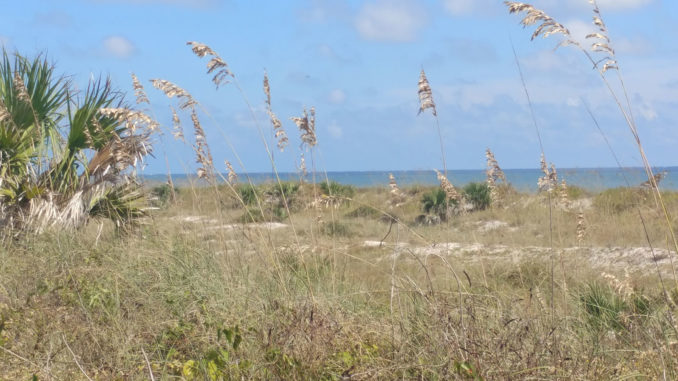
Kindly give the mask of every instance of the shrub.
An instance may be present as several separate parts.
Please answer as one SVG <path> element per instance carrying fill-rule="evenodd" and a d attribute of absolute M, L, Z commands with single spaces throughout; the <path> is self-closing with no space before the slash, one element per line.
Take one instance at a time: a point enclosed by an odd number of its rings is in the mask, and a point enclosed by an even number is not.
<path fill-rule="evenodd" d="M 371 218 L 376 219 L 382 217 L 383 213 L 376 209 L 367 205 L 363 205 L 358 207 L 345 215 L 348 217 L 353 218 L 360 218 L 358 217 L 367 218 Z"/>
<path fill-rule="evenodd" d="M 174 189 L 168 184 L 163 184 L 158 186 L 153 187 L 150 192 L 155 199 L 155 204 L 159 206 L 165 206 L 171 201 L 172 193 L 176 194 L 179 193 L 179 189 L 175 187 Z"/>
<path fill-rule="evenodd" d="M 449 209 L 456 205 L 456 201 L 448 199 L 446 194 L 442 188 L 437 188 L 422 196 L 421 202 L 423 211 L 427 214 L 432 214 L 438 216 L 442 222 L 447 220 L 447 218 Z"/>
<path fill-rule="evenodd" d="M 466 199 L 473 205 L 473 209 L 478 210 L 485 210 L 490 206 L 491 202 L 490 190 L 489 186 L 485 183 L 477 183 L 473 182 L 466 185 L 463 189 L 463 194 Z"/>
<path fill-rule="evenodd" d="M 31 60 L 16 53 L 12 60 L 4 49 L 0 61 L 0 115 L 0 210 L 4 210 L 0 223 L 14 228 L 40 231 L 48 226 L 81 227 L 94 215 L 112 219 L 117 227 L 126 229 L 136 224 L 145 214 L 145 193 L 136 180 L 133 167 L 150 152 L 150 136 L 157 123 L 142 113 L 127 108 L 122 95 L 113 89 L 110 80 L 92 80 L 84 91 L 80 91 L 68 77 L 55 75 L 54 67 L 41 57 Z"/>
<path fill-rule="evenodd" d="M 319 186 L 323 194 L 328 196 L 337 197 L 353 197 L 355 193 L 355 187 L 348 185 L 344 185 L 334 181 L 328 182 L 322 182 Z"/>
<path fill-rule="evenodd" d="M 621 213 L 634 208 L 647 198 L 648 194 L 648 191 L 635 188 L 615 188 L 611 189 L 608 189 L 602 192 L 595 197 L 593 203 L 595 207 L 604 212 L 609 213 Z"/>
<path fill-rule="evenodd" d="M 257 199 L 260 195 L 260 191 L 258 190 L 256 186 L 248 184 L 244 184 L 242 185 L 237 185 L 236 189 L 240 197 L 245 205 L 257 205 Z"/>

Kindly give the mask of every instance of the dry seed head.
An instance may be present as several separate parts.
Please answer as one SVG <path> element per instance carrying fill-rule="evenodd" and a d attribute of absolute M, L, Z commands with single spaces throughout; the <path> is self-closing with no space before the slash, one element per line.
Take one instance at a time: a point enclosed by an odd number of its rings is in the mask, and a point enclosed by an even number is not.
<path fill-rule="evenodd" d="M 191 46 L 194 53 L 199 57 L 212 56 L 212 59 L 207 64 L 208 69 L 207 74 L 214 74 L 212 81 L 216 85 L 217 89 L 221 84 L 226 84 L 230 82 L 227 78 L 230 77 L 234 77 L 230 71 L 227 64 L 215 51 L 205 44 L 193 41 L 190 41 L 186 44 Z"/>
<path fill-rule="evenodd" d="M 274 135 L 277 140 L 277 145 L 281 152 L 285 150 L 284 149 L 288 143 L 288 138 L 285 130 L 284 130 L 281 122 L 275 113 L 273 112 L 271 104 L 271 97 L 269 80 L 267 74 L 265 72 L 263 83 L 263 89 L 266 96 L 267 113 L 271 122 L 274 131 Z"/>
<path fill-rule="evenodd" d="M 299 168 L 298 168 L 301 180 L 303 183 L 303 179 L 307 176 L 307 169 L 305 159 L 303 151 L 301 154 Z"/>
<path fill-rule="evenodd" d="M 403 204 L 405 200 L 405 196 L 398 186 L 395 178 L 393 174 L 389 172 L 389 178 L 390 196 L 389 205 L 397 207 Z"/>
<path fill-rule="evenodd" d="M 448 199 L 454 200 L 460 202 L 462 197 L 456 189 L 446 177 L 446 176 L 437 170 L 435 170 L 438 179 L 441 187 L 445 193 Z"/>
<path fill-rule="evenodd" d="M 175 138 L 176 139 L 185 142 L 185 139 L 181 122 L 177 113 L 174 107 L 170 107 L 172 111 L 172 115 L 173 127 L 172 134 Z"/>
<path fill-rule="evenodd" d="M 198 168 L 197 173 L 198 177 L 211 181 L 213 180 L 214 169 L 212 156 L 208 146 L 204 130 L 202 128 L 196 111 L 194 108 L 191 113 L 191 119 L 193 123 L 196 142 L 193 148 L 196 154 L 196 162 L 202 166 Z"/>
<path fill-rule="evenodd" d="M 488 147 L 486 150 L 487 168 L 488 184 L 492 179 L 492 185 L 499 181 L 507 182 L 505 175 L 503 171 L 500 167 L 491 150 Z"/>
<path fill-rule="evenodd" d="M 587 228 L 586 223 L 584 216 L 584 215 L 581 211 L 577 216 L 577 227 L 576 229 L 577 241 L 579 245 L 583 244 L 584 240 L 586 237 L 586 232 Z"/>
<path fill-rule="evenodd" d="M 568 190 L 567 184 L 565 179 L 562 179 L 559 189 L 560 195 L 560 203 L 563 208 L 568 209 L 570 208 L 571 204 L 569 199 Z"/>
<path fill-rule="evenodd" d="M 632 296 L 635 293 L 631 284 L 631 278 L 629 273 L 625 267 L 625 277 L 623 281 L 618 278 L 612 274 L 606 273 L 605 272 L 601 273 L 601 276 L 608 281 L 609 286 L 625 298 Z"/>
<path fill-rule="evenodd" d="M 317 140 L 315 130 L 315 109 L 313 106 L 311 109 L 311 119 L 309 116 L 305 108 L 303 111 L 302 117 L 291 117 L 290 119 L 296 124 L 299 129 L 301 133 L 302 147 L 304 143 L 311 148 L 317 144 Z"/>
<path fill-rule="evenodd" d="M 668 173 L 668 171 L 662 171 L 664 172 L 657 173 L 653 175 L 653 179 L 652 180 L 648 180 L 640 184 L 641 187 L 652 189 L 656 188 L 660 182 L 661 181 L 665 178 Z"/>
<path fill-rule="evenodd" d="M 224 162 L 228 172 L 227 179 L 228 183 L 232 185 L 236 184 L 237 182 L 238 177 L 231 163 L 227 160 L 224 161 Z"/>
<path fill-rule="evenodd" d="M 20 74 L 18 72 L 14 74 L 14 86 L 17 93 L 17 98 L 22 101 L 30 104 L 31 103 L 31 99 L 23 80 Z"/>
<path fill-rule="evenodd" d="M 271 107 L 271 97 L 269 80 L 266 71 L 264 74 L 263 85 L 263 89 L 266 96 L 266 103 L 269 108 Z"/>
<path fill-rule="evenodd" d="M 159 124 L 149 116 L 142 112 L 125 108 L 100 108 L 98 111 L 101 115 L 112 118 L 125 123 L 125 127 L 133 133 L 140 127 L 145 127 L 150 131 L 154 131 L 159 128 Z"/>
<path fill-rule="evenodd" d="M 5 120 L 10 118 L 10 114 L 2 100 L 0 100 L 0 122 L 2 122 Z"/>
<path fill-rule="evenodd" d="M 173 83 L 166 80 L 158 79 L 152 79 L 151 81 L 154 87 L 164 92 L 168 98 L 172 98 L 176 96 L 179 101 L 180 101 L 179 108 L 183 110 L 191 108 L 197 104 L 197 102 L 193 98 L 187 91 Z"/>
<path fill-rule="evenodd" d="M 526 16 L 521 20 L 521 24 L 525 27 L 539 23 L 531 38 L 533 40 L 537 37 L 541 36 L 544 38 L 554 34 L 562 34 L 565 38 L 566 44 L 573 45 L 580 45 L 575 41 L 573 40 L 568 29 L 561 24 L 557 22 L 543 11 L 535 8 L 529 4 L 509 1 L 505 1 L 504 4 L 508 6 L 510 13 L 516 13 L 527 12 Z"/>
<path fill-rule="evenodd" d="M 133 83 L 133 87 L 136 98 L 137 105 L 138 104 L 145 103 L 150 104 L 150 102 L 145 91 L 143 86 L 140 82 L 136 75 L 133 72 L 131 75 Z"/>
<path fill-rule="evenodd" d="M 436 106 L 433 99 L 432 92 L 430 85 L 425 74 L 424 70 L 422 69 L 420 74 L 420 78 L 418 84 L 418 91 L 420 103 L 420 108 L 418 114 L 422 113 L 424 111 L 430 107 L 434 116 L 437 116 Z"/>

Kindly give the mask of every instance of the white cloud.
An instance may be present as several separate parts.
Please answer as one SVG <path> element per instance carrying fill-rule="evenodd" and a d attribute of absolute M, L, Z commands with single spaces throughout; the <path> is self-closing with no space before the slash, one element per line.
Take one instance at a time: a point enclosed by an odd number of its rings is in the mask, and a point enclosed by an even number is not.
<path fill-rule="evenodd" d="M 642 7 L 651 3 L 654 0 L 598 0 L 597 2 L 601 10 L 616 10 L 633 9 Z"/>
<path fill-rule="evenodd" d="M 310 3 L 299 12 L 300 19 L 305 22 L 320 23 L 325 23 L 329 21 L 338 19 L 343 20 L 347 19 L 350 14 L 350 9 L 346 1 L 342 0 L 310 0 Z"/>
<path fill-rule="evenodd" d="M 128 58 L 134 53 L 136 49 L 133 44 L 130 40 L 124 37 L 120 36 L 109 36 L 102 41 L 104 52 L 108 55 L 118 58 Z"/>
<path fill-rule="evenodd" d="M 427 19 L 426 13 L 419 3 L 411 0 L 376 0 L 363 5 L 359 11 L 355 19 L 355 26 L 360 35 L 365 39 L 379 41 L 402 42 L 414 41 L 420 29 L 425 26 Z"/>
<path fill-rule="evenodd" d="M 226 2 L 224 0 L 90 0 L 91 2 L 100 3 L 118 3 L 122 2 L 135 5 L 152 4 L 169 4 L 185 6 L 196 8 L 207 8 L 212 7 L 218 4 Z"/>
<path fill-rule="evenodd" d="M 343 129 L 338 125 L 336 120 L 333 120 L 327 128 L 328 132 L 330 136 L 336 139 L 341 138 L 343 135 Z"/>
<path fill-rule="evenodd" d="M 346 95 L 344 91 L 340 89 L 334 89 L 329 93 L 328 98 L 329 101 L 334 104 L 340 104 L 344 103 L 346 99 Z"/>

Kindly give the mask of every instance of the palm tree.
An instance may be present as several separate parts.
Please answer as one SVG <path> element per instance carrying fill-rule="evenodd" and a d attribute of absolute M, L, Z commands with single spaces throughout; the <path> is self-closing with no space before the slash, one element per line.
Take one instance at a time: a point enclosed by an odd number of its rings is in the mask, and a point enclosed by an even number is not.
<path fill-rule="evenodd" d="M 141 113 L 125 107 L 122 93 L 113 90 L 109 79 L 92 80 L 83 93 L 77 91 L 67 77 L 55 75 L 54 68 L 42 56 L 31 60 L 16 54 L 12 57 L 3 49 L 0 65 L 0 226 L 38 232 L 52 226 L 71 228 L 82 226 L 91 217 L 106 217 L 112 219 L 118 228 L 125 229 L 135 225 L 144 214 L 145 198 L 140 186 L 135 180 L 134 171 L 138 162 L 151 152 L 149 137 L 157 124 Z"/>

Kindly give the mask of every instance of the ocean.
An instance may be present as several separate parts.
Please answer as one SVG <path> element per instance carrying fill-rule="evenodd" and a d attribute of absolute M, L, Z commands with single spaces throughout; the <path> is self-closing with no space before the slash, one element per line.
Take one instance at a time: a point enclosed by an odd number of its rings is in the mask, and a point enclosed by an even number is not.
<path fill-rule="evenodd" d="M 575 185 L 596 192 L 611 188 L 630 186 L 637 186 L 648 179 L 643 168 L 567 168 L 558 170 L 559 180 L 565 179 L 568 185 Z M 406 171 L 364 171 L 326 172 L 329 180 L 358 187 L 367 187 L 388 186 L 389 180 L 389 173 L 392 173 L 400 187 L 415 185 L 437 185 L 438 181 L 435 172 L 431 170 L 410 170 Z M 537 179 L 543 175 L 539 169 L 506 169 L 505 172 L 508 182 L 519 191 L 528 192 L 537 192 Z M 448 179 L 456 186 L 463 186 L 471 182 L 484 182 L 486 177 L 484 170 L 448 170 Z M 666 172 L 666 176 L 660 183 L 660 189 L 678 190 L 678 167 L 656 167 L 654 173 Z M 275 177 L 272 173 L 250 173 L 238 175 L 241 182 L 247 182 L 248 177 L 253 184 L 260 184 L 274 181 Z M 173 174 L 173 180 L 176 186 L 186 185 L 193 183 L 200 186 L 202 182 L 196 182 L 194 176 L 188 176 L 184 174 Z M 143 175 L 144 179 L 151 183 L 166 182 L 167 175 Z M 285 173 L 278 174 L 282 181 L 298 181 L 300 176 L 296 173 Z M 316 182 L 325 181 L 325 173 L 316 173 Z M 312 181 L 313 175 L 309 174 L 305 181 Z"/>

